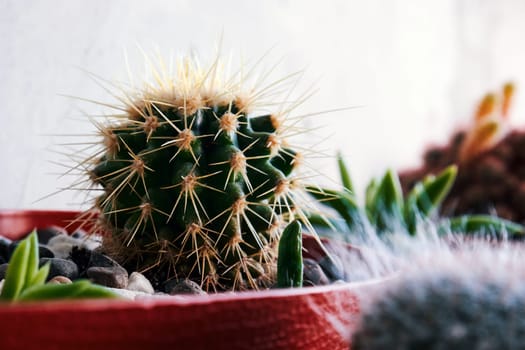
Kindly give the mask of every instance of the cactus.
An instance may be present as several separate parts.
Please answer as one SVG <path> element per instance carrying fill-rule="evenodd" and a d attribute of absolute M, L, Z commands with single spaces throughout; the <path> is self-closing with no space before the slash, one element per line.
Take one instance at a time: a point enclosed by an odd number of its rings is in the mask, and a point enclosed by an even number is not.
<path fill-rule="evenodd" d="M 523 349 L 522 336 L 525 332 L 525 289 L 523 285 L 522 251 L 513 253 L 504 248 L 500 251 L 491 247 L 469 253 L 470 257 L 465 259 L 460 258 L 449 266 L 443 266 L 441 259 L 450 260 L 450 257 L 437 256 L 432 263 L 435 267 L 426 267 L 419 271 L 408 273 L 387 290 L 373 297 L 363 312 L 359 324 L 352 337 L 352 350 L 417 349 Z M 510 260 L 507 254 L 515 256 Z"/>
<path fill-rule="evenodd" d="M 113 122 L 98 127 L 103 137 L 101 152 L 90 156 L 86 162 L 91 183 L 104 190 L 95 200 L 95 210 L 101 213 L 94 229 L 110 232 L 102 247 L 129 269 L 137 269 L 147 274 L 155 274 L 164 280 L 171 278 L 191 278 L 207 290 L 228 290 L 257 289 L 271 285 L 275 282 L 276 252 L 282 224 L 297 217 L 306 220 L 296 195 L 302 189 L 294 175 L 300 159 L 299 153 L 290 148 L 285 139 L 284 117 L 290 110 L 254 116 L 253 108 L 260 102 L 260 97 L 268 94 L 270 86 L 244 93 L 241 86 L 244 78 L 221 80 L 217 63 L 203 71 L 193 59 L 184 59 L 178 66 L 178 75 L 159 79 L 134 96 L 124 98 L 123 114 L 112 118 Z"/>

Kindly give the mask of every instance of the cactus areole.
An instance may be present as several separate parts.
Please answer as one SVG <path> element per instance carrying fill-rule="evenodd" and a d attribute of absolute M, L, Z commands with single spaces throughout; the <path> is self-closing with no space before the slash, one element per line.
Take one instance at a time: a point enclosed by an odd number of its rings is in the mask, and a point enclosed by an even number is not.
<path fill-rule="evenodd" d="M 256 115 L 251 110 L 264 93 L 264 89 L 243 91 L 241 82 L 234 79 L 219 81 L 216 64 L 207 70 L 201 70 L 194 61 L 186 59 L 178 67 L 176 74 L 160 79 L 136 93 L 125 96 L 121 114 L 109 117 L 107 123 L 97 125 L 102 137 L 103 150 L 87 159 L 89 180 L 103 190 L 95 201 L 95 209 L 100 213 L 96 229 L 109 232 L 103 248 L 114 255 L 128 268 L 154 275 L 153 279 L 190 278 L 207 290 L 236 290 L 266 288 L 275 282 L 276 250 L 283 223 L 303 214 L 297 203 L 297 180 L 293 177 L 299 154 L 288 147 L 283 137 L 283 113 Z"/>

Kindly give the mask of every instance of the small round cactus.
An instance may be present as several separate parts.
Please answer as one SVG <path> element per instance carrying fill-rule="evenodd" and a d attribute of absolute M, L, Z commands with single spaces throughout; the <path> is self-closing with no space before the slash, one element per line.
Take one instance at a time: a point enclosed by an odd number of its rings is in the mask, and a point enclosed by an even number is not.
<path fill-rule="evenodd" d="M 410 273 L 387 291 L 380 293 L 364 312 L 352 340 L 352 350 L 375 350 L 416 349 L 437 350 L 456 349 L 460 350 L 505 349 L 511 350 L 524 349 L 523 336 L 525 332 L 525 286 L 523 279 L 525 270 L 521 267 L 523 248 L 493 248 L 483 248 L 481 253 L 474 251 L 458 258 L 453 257 L 454 254 L 445 256 L 435 255 L 434 267 L 427 266 L 416 272 Z M 447 261 L 446 266 L 437 261 L 440 257 Z"/>
<path fill-rule="evenodd" d="M 102 245 L 130 269 L 137 269 L 153 276 L 153 281 L 174 278 L 190 278 L 207 290 L 226 290 L 255 289 L 273 284 L 275 280 L 276 250 L 282 225 L 296 217 L 305 218 L 298 199 L 301 188 L 295 175 L 301 156 L 289 146 L 284 136 L 288 129 L 282 124 L 289 110 L 261 115 L 253 115 L 262 97 L 269 95 L 269 86 L 258 90 L 243 90 L 243 74 L 221 80 L 217 61 L 207 69 L 201 69 L 194 59 L 184 59 L 178 64 L 176 74 L 161 74 L 160 70 L 155 71 L 156 81 L 136 93 L 124 96 L 120 115 L 109 117 L 108 123 L 97 125 L 102 137 L 101 150 L 85 161 L 91 182 L 101 191 L 95 202 L 95 209 L 100 213 L 94 229 L 109 232 Z"/>

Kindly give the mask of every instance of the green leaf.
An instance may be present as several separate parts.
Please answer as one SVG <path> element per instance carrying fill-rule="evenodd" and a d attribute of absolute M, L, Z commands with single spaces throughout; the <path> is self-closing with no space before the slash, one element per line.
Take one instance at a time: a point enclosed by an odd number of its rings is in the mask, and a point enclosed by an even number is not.
<path fill-rule="evenodd" d="M 351 194 L 344 192 L 340 192 L 333 190 L 325 189 L 321 189 L 311 186 L 307 186 L 307 192 L 322 204 L 334 209 L 345 221 L 351 232 L 353 230 L 361 215 L 359 206 Z"/>
<path fill-rule="evenodd" d="M 71 298 L 80 293 L 85 289 L 89 287 L 90 282 L 86 280 L 80 280 L 70 284 L 45 284 L 31 287 L 25 290 L 20 296 L 19 300 L 22 301 L 45 300 L 58 299 L 62 299 Z"/>
<path fill-rule="evenodd" d="M 38 270 L 39 260 L 39 245 L 36 230 L 33 230 L 29 236 L 25 239 L 29 241 L 29 252 L 27 262 L 27 267 L 25 279 L 24 288 L 31 286 L 31 282 L 36 274 Z"/>
<path fill-rule="evenodd" d="M 365 208 L 368 213 L 372 210 L 373 200 L 376 194 L 378 188 L 378 184 L 376 179 L 372 179 L 368 184 L 366 188 L 365 197 Z"/>
<path fill-rule="evenodd" d="M 449 220 L 445 220 L 440 226 L 439 231 L 442 233 L 450 232 L 473 233 L 499 233 L 499 231 L 504 231 L 511 235 L 525 235 L 525 226 L 515 223 L 514 222 L 489 215 L 463 215 L 465 216 L 454 217 Z"/>
<path fill-rule="evenodd" d="M 38 269 L 39 257 L 39 251 L 38 238 L 35 230 L 27 238 L 20 242 L 10 259 L 0 299 L 11 301 L 45 300 L 54 299 L 87 298 L 105 298 L 118 297 L 116 294 L 105 288 L 93 284 L 86 280 L 80 280 L 70 284 L 45 284 L 50 268 L 49 262 Z"/>
<path fill-rule="evenodd" d="M 354 189 L 352 181 L 347 167 L 342 157 L 341 153 L 337 153 L 337 160 L 340 174 L 343 187 L 349 192 L 352 193 L 354 192 Z"/>
<path fill-rule="evenodd" d="M 330 230 L 338 232 L 346 232 L 346 226 L 345 228 L 346 222 L 341 218 L 334 218 L 330 216 L 321 214 L 313 213 L 307 213 L 307 218 L 310 223 L 317 229 L 324 230 Z M 320 232 L 317 233 L 320 234 Z"/>
<path fill-rule="evenodd" d="M 414 235 L 418 218 L 427 218 L 434 212 L 437 210 L 450 191 L 457 176 L 457 166 L 453 165 L 448 167 L 436 177 L 432 176 L 427 176 L 422 182 L 418 182 L 408 196 L 405 202 L 405 218 L 409 231 Z"/>
<path fill-rule="evenodd" d="M 19 300 L 22 301 L 48 300 L 65 299 L 98 298 L 114 298 L 118 297 L 116 294 L 105 288 L 93 284 L 86 280 L 78 280 L 70 284 L 46 284 L 30 287 L 21 294 Z"/>
<path fill-rule="evenodd" d="M 13 253 L 8 266 L 2 291 L 0 298 L 4 300 L 13 301 L 17 299 L 25 284 L 28 261 L 30 251 L 29 242 L 26 238 L 18 245 Z"/>
<path fill-rule="evenodd" d="M 299 221 L 295 220 L 286 227 L 283 232 L 279 243 L 278 252 L 277 285 L 280 288 L 301 287 L 303 282 L 303 270 L 302 247 L 302 236 L 301 225 Z"/>
<path fill-rule="evenodd" d="M 30 286 L 36 286 L 44 284 L 49 274 L 50 267 L 50 263 L 48 262 L 40 268 L 34 276 L 30 283 Z"/>
<path fill-rule="evenodd" d="M 394 230 L 400 227 L 404 227 L 403 216 L 403 197 L 399 179 L 396 173 L 391 170 L 388 170 L 383 177 L 376 190 L 374 196 L 371 200 L 368 213 L 370 221 L 379 231 L 390 230 Z"/>
<path fill-rule="evenodd" d="M 88 288 L 84 289 L 79 293 L 75 295 L 75 298 L 84 298 L 88 299 L 99 298 L 120 298 L 117 294 L 106 288 L 98 285 L 92 284 L 88 287 Z"/>
<path fill-rule="evenodd" d="M 416 185 L 409 195 L 407 200 L 413 201 L 416 206 L 418 211 L 424 216 L 428 216 L 429 215 L 440 206 L 450 191 L 457 175 L 457 166 L 453 165 L 448 167 L 438 175 L 435 177 L 428 177 Z"/>

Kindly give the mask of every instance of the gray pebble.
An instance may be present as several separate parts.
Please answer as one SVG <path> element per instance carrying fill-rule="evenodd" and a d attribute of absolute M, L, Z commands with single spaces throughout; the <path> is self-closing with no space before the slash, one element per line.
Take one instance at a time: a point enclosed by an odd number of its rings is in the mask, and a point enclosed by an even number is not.
<path fill-rule="evenodd" d="M 330 257 L 327 256 L 322 258 L 318 263 L 321 267 L 326 275 L 331 281 L 340 280 L 344 280 L 344 271 L 342 267 L 342 263 L 333 255 Z"/>
<path fill-rule="evenodd" d="M 68 278 L 72 280 L 78 278 L 79 273 L 77 265 L 73 262 L 69 260 L 57 258 L 40 258 L 39 265 L 41 266 L 49 262 L 50 264 L 50 271 L 48 277 L 48 281 L 54 277 L 59 276 L 63 276 Z"/>
<path fill-rule="evenodd" d="M 170 295 L 183 294 L 198 294 L 196 295 L 206 294 L 200 287 L 198 284 L 188 279 L 184 279 L 176 280 L 177 279 L 168 281 L 164 285 L 164 291 Z"/>
<path fill-rule="evenodd" d="M 87 269 L 87 275 L 94 283 L 102 285 L 107 287 L 123 289 L 128 285 L 128 275 L 127 271 L 123 268 L 119 266 L 109 267 L 99 267 L 95 266 Z"/>
<path fill-rule="evenodd" d="M 344 280 L 337 280 L 331 283 L 333 284 L 334 285 L 346 284 L 350 282 L 348 282 Z"/>
<path fill-rule="evenodd" d="M 121 267 L 116 261 L 106 255 L 96 251 L 93 251 L 90 258 L 88 265 L 88 267 Z"/>
<path fill-rule="evenodd" d="M 101 236 L 94 235 L 90 235 L 80 241 L 82 241 L 82 246 L 80 246 L 89 250 L 94 250 L 100 247 L 102 243 L 102 239 Z"/>
<path fill-rule="evenodd" d="M 8 261 L 10 256 L 10 247 L 12 243 L 12 241 L 4 237 L 0 237 L 0 257 L 1 257 L 6 261 Z"/>
<path fill-rule="evenodd" d="M 330 284 L 330 281 L 319 264 L 315 260 L 311 259 L 304 259 L 303 262 L 304 269 L 303 270 L 303 276 L 304 282 L 302 283 L 306 286 L 313 286 L 326 285 Z"/>
<path fill-rule="evenodd" d="M 72 233 L 71 236 L 72 237 L 76 239 L 83 239 L 87 237 L 87 232 L 81 229 L 78 229 Z"/>
<path fill-rule="evenodd" d="M 70 256 L 73 248 L 74 247 L 84 248 L 89 250 L 93 250 L 97 248 L 101 245 L 101 240 L 99 236 L 89 236 L 82 238 L 75 238 L 71 236 L 65 235 L 57 235 L 49 240 L 47 246 L 54 252 L 56 257 L 62 258 L 64 259 Z"/>
<path fill-rule="evenodd" d="M 77 246 L 81 244 L 81 241 L 78 240 L 66 235 L 57 235 L 49 240 L 47 247 L 54 252 L 56 258 L 65 259 L 69 257 L 71 253 L 73 246 Z"/>
<path fill-rule="evenodd" d="M 67 231 L 64 228 L 56 226 L 51 226 L 41 229 L 37 229 L 37 234 L 39 243 L 42 244 L 47 244 L 51 238 L 52 238 L 58 235 L 67 235 Z"/>
<path fill-rule="evenodd" d="M 55 256 L 53 252 L 48 248 L 44 245 L 39 245 L 39 257 L 42 258 L 54 258 Z"/>
<path fill-rule="evenodd" d="M 55 257 L 54 253 L 49 248 L 44 245 L 40 244 L 39 247 L 39 257 L 42 258 L 51 258 Z M 9 248 L 10 250 L 10 255 L 14 254 L 13 253 L 20 243 L 20 241 L 18 241 L 12 243 Z"/>
<path fill-rule="evenodd" d="M 155 291 L 151 283 L 145 276 L 140 273 L 136 272 L 133 272 L 129 277 L 128 284 L 126 288 L 127 289 L 133 291 L 137 291 L 147 293 L 152 295 Z"/>
<path fill-rule="evenodd" d="M 142 298 L 150 298 L 153 296 L 151 295 L 143 292 L 137 291 L 131 291 L 126 289 L 122 289 L 114 288 L 107 287 L 108 289 L 118 295 L 122 298 L 132 300 L 136 300 Z"/>
<path fill-rule="evenodd" d="M 6 272 L 8 267 L 8 265 L 9 264 L 5 263 L 1 265 L 0 266 L 0 280 L 4 279 L 5 277 Z"/>

